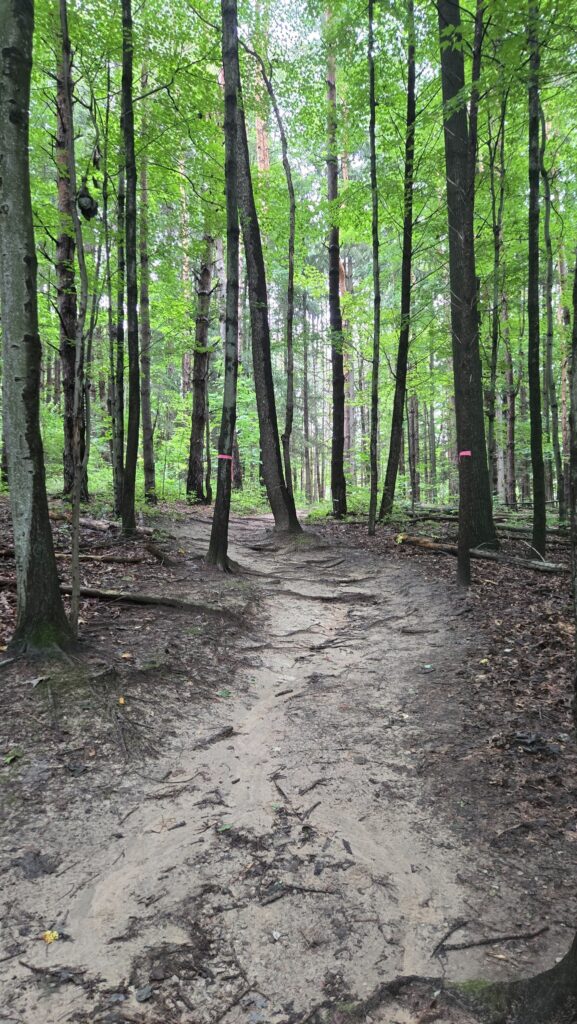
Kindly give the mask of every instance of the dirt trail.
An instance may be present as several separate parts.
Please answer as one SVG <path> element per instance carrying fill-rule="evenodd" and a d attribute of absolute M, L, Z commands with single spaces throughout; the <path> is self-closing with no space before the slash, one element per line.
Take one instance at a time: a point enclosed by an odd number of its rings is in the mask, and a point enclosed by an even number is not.
<path fill-rule="evenodd" d="M 226 700 L 189 709 L 183 700 L 176 736 L 161 760 L 102 789 L 95 812 L 84 816 L 80 807 L 50 820 L 36 840 L 47 852 L 57 843 L 70 849 L 63 869 L 35 880 L 6 875 L 2 950 L 10 947 L 17 918 L 47 922 L 73 941 L 33 942 L 25 953 L 0 963 L 0 1021 L 52 1024 L 64 1021 L 131 1021 L 250 1024 L 304 1020 L 320 1005 L 367 998 L 381 983 L 402 974 L 440 975 L 444 965 L 431 957 L 437 943 L 460 918 L 510 933 L 512 905 L 522 905 L 522 888 L 503 899 L 484 898 L 466 879 L 487 875 L 491 868 L 474 849 L 464 848 L 443 817 L 429 803 L 419 758 L 428 723 L 417 720 L 415 702 L 425 687 L 433 709 L 436 683 L 462 661 L 470 636 L 447 587 L 429 582 L 415 571 L 372 561 L 358 552 L 313 547 L 280 552 L 252 550 L 263 537 L 262 523 L 238 522 L 233 529 L 232 557 L 246 570 L 256 571 L 258 629 L 240 642 L 245 664 Z M 490 976 L 485 949 L 477 949 L 451 956 L 451 978 Z M 205 549 L 209 523 L 200 519 L 177 527 L 178 543 L 194 554 Z M 381 1006 L 370 1017 L 384 1023 L 417 1021 L 407 1010 Z M 543 962 L 552 951 L 540 945 Z"/>

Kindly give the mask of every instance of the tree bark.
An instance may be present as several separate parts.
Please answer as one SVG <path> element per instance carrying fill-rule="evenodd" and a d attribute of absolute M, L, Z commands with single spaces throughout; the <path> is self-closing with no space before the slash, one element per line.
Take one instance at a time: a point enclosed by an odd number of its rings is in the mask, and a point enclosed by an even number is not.
<path fill-rule="evenodd" d="M 307 293 L 303 292 L 303 430 L 304 452 L 304 490 L 307 503 L 311 504 L 313 500 L 313 494 L 311 464 L 310 435 L 309 390 L 308 364 L 309 360 L 308 349 L 308 326 Z"/>
<path fill-rule="evenodd" d="M 1 71 L 2 85 L 0 92 L 0 161 L 2 168 L 0 184 L 0 297 L 2 317 L 4 417 L 16 565 L 17 597 L 16 627 L 12 642 L 17 647 L 45 649 L 70 643 L 72 637 L 61 599 L 48 510 L 39 415 L 39 397 L 41 350 L 38 328 L 37 286 L 37 261 L 33 229 L 29 163 L 29 113 L 34 9 L 32 0 L 0 4 Z"/>
<path fill-rule="evenodd" d="M 209 361 L 208 336 L 212 274 L 214 255 L 214 240 L 209 235 L 205 235 L 205 250 L 197 285 L 197 308 L 195 342 L 192 379 L 193 385 L 193 401 L 189 458 L 186 491 L 191 502 L 202 503 L 208 502 L 204 491 L 204 471 L 203 446 L 207 413 L 206 403 Z"/>
<path fill-rule="evenodd" d="M 225 364 L 224 387 L 217 473 L 217 491 L 207 561 L 226 571 L 230 569 L 228 557 L 228 535 L 230 508 L 233 443 L 236 418 L 236 394 L 238 367 L 239 240 L 238 178 L 239 126 L 238 105 L 241 98 L 240 75 L 238 53 L 237 0 L 221 0 L 222 34 L 222 55 L 224 72 L 225 136 L 225 172 L 227 239 L 226 318 Z"/>
<path fill-rule="evenodd" d="M 374 0 L 369 0 L 368 13 L 369 34 L 368 40 L 369 98 L 369 110 L 370 114 L 369 131 L 370 153 L 372 257 L 373 299 L 373 339 L 371 393 L 369 456 L 370 466 L 370 486 L 368 532 L 369 536 L 374 535 L 377 509 L 378 463 L 378 421 L 379 387 L 381 298 L 379 252 L 379 200 L 376 151 L 376 107 L 374 45 Z M 408 0 L 410 6 L 413 0 Z"/>
<path fill-rule="evenodd" d="M 327 190 L 330 224 L 328 242 L 329 258 L 328 283 L 332 374 L 332 405 L 331 478 L 331 491 L 334 516 L 339 519 L 346 515 L 346 482 L 344 472 L 345 390 L 343 342 L 343 329 L 340 296 L 340 235 L 337 210 L 338 188 L 337 111 L 335 58 L 333 51 L 329 48 L 327 74 L 327 90 L 328 110 L 327 133 L 328 150 L 326 162 L 327 168 Z"/>
<path fill-rule="evenodd" d="M 529 0 L 528 9 L 529 76 L 528 85 L 529 130 L 528 137 L 529 156 L 528 273 L 528 292 L 527 303 L 528 325 L 528 368 L 531 457 L 533 481 L 533 527 L 532 546 L 540 555 L 545 556 L 546 540 L 546 503 L 542 432 L 540 365 L 539 255 L 539 225 L 540 217 L 539 200 L 540 162 L 539 87 L 540 50 L 538 35 L 539 12 L 537 2 Z"/>
<path fill-rule="evenodd" d="M 541 142 L 540 151 L 540 167 L 544 190 L 544 238 L 546 254 L 546 272 L 545 293 L 547 326 L 545 364 L 545 380 L 544 384 L 548 397 L 551 421 L 550 428 L 555 464 L 557 501 L 560 520 L 564 520 L 566 515 L 564 470 L 560 439 L 558 401 L 553 362 L 554 326 L 553 293 L 553 249 L 551 235 L 551 223 L 552 201 L 550 175 L 545 165 L 545 156 L 547 141 L 547 131 L 544 113 L 540 105 Z"/>
<path fill-rule="evenodd" d="M 444 124 L 449 240 L 449 266 L 451 293 L 451 316 L 457 447 L 459 455 L 460 519 L 459 540 L 462 557 L 459 561 L 459 580 L 464 585 L 468 584 L 470 572 L 467 550 L 480 544 L 496 544 L 486 452 L 481 363 L 479 348 L 479 325 L 474 243 L 474 194 L 475 188 L 477 85 L 480 69 L 480 53 L 482 30 L 479 1 L 476 18 L 470 120 L 468 125 L 466 104 L 457 98 L 464 95 L 465 76 L 459 0 L 438 0 L 443 101 L 445 110 Z"/>
<path fill-rule="evenodd" d="M 379 520 L 387 518 L 392 511 L 398 472 L 406 395 L 407 369 L 410 333 L 412 281 L 413 191 L 416 108 L 415 67 L 415 33 L 413 0 L 407 0 L 408 27 L 407 106 L 405 145 L 403 238 L 401 281 L 401 321 L 395 373 L 395 388 L 388 459 L 379 514 Z"/>
<path fill-rule="evenodd" d="M 293 498 L 288 489 L 284 478 L 278 427 L 271 357 L 270 330 L 266 275 L 261 236 L 252 185 L 249 151 L 240 80 L 240 71 L 234 70 L 234 77 L 238 78 L 237 129 L 237 142 L 238 204 L 245 252 L 249 294 L 254 380 L 259 421 L 264 480 L 276 528 L 281 531 L 300 532 L 301 528 L 297 517 Z M 230 46 L 229 58 L 238 69 L 238 41 L 235 34 L 235 44 Z M 236 25 L 236 4 L 231 4 L 234 19 Z"/>
<path fill-rule="evenodd" d="M 56 248 L 56 275 L 60 341 L 59 349 L 62 366 L 62 383 L 64 400 L 63 493 L 65 497 L 71 497 L 74 485 L 74 397 L 76 370 L 77 294 L 75 279 L 75 241 L 74 216 L 76 208 L 76 197 L 68 169 L 68 155 L 73 143 L 73 129 L 71 108 L 66 97 L 71 91 L 71 65 L 61 57 L 57 71 L 56 106 L 57 125 L 55 139 L 55 152 L 59 221 L 59 232 Z M 85 443 L 84 409 L 81 409 L 80 433 L 82 450 Z M 82 501 L 89 501 L 86 473 L 82 483 Z"/>
<path fill-rule="evenodd" d="M 136 531 L 135 506 L 135 492 L 139 437 L 140 403 L 140 378 L 139 355 L 137 256 L 137 178 L 135 154 L 133 98 L 133 43 L 132 0 L 122 0 L 122 19 L 123 33 L 122 56 L 122 129 L 126 170 L 126 203 L 125 226 L 126 254 L 126 300 L 127 322 L 128 378 L 129 387 L 128 402 L 128 418 L 122 500 L 122 526 L 124 534 L 131 535 Z"/>
<path fill-rule="evenodd" d="M 151 369 L 150 280 L 148 226 L 149 201 L 148 190 L 148 161 L 146 149 L 143 149 L 140 166 L 140 225 L 139 241 L 140 275 L 140 396 L 142 415 L 142 430 L 144 477 L 144 497 L 147 504 L 153 505 L 157 503 L 154 449 L 154 432 L 151 407 Z M 141 78 L 142 93 L 146 92 L 148 81 L 148 72 L 143 68 Z M 146 127 L 145 119 L 142 129 L 144 135 Z"/>
<path fill-rule="evenodd" d="M 503 245 L 503 220 L 505 193 L 505 168 L 504 161 L 507 99 L 505 95 L 501 101 L 500 115 L 496 134 L 493 138 L 491 113 L 488 118 L 488 137 L 491 207 L 493 238 L 493 265 L 491 331 L 490 381 L 487 399 L 488 435 L 488 453 L 492 494 L 498 495 L 498 456 L 496 436 L 497 390 L 497 378 L 500 332 L 501 290 L 501 260 Z"/>
<path fill-rule="evenodd" d="M 124 371 L 125 349 L 125 333 L 124 329 L 126 261 L 125 254 L 125 169 L 122 164 L 118 175 L 117 216 L 117 269 L 116 322 L 114 326 L 115 372 L 113 453 L 115 512 L 121 516 L 125 469 L 124 446 L 124 417 L 125 395 Z"/>

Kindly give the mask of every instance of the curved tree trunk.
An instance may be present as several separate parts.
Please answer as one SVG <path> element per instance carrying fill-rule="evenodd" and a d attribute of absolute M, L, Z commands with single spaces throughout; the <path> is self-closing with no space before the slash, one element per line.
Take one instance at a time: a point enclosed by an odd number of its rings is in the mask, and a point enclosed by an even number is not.
<path fill-rule="evenodd" d="M 37 261 L 34 241 L 29 168 L 29 112 L 34 12 L 32 0 L 0 4 L 1 69 L 2 85 L 0 92 L 0 159 L 2 167 L 0 186 L 0 296 L 2 317 L 4 410 L 17 580 L 17 619 L 13 643 L 29 648 L 45 648 L 70 642 L 71 635 L 61 598 L 48 511 L 39 412 L 41 349 L 38 331 L 37 284 Z"/>

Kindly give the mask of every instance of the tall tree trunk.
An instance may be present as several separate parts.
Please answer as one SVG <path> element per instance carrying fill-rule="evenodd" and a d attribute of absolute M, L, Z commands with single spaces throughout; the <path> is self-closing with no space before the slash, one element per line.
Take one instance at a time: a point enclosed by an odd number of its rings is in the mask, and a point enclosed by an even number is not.
<path fill-rule="evenodd" d="M 376 143 L 376 103 L 374 45 L 374 0 L 369 0 L 368 13 L 369 30 L 368 43 L 369 101 L 370 121 L 369 125 L 371 193 L 372 215 L 371 221 L 372 237 L 373 318 L 373 334 L 369 453 L 370 471 L 370 487 L 368 533 L 374 536 L 377 507 L 378 469 L 377 443 L 378 439 L 378 425 L 381 298 L 379 251 L 379 198 L 377 172 Z M 409 0 L 409 7 L 413 1 Z"/>
<path fill-rule="evenodd" d="M 330 225 L 328 242 L 329 258 L 328 282 L 332 371 L 332 418 L 331 469 L 331 490 L 334 516 L 339 519 L 346 515 L 346 483 L 344 471 L 345 390 L 343 343 L 343 329 L 340 296 L 340 237 L 337 206 L 338 194 L 337 104 L 335 59 L 333 51 L 329 46 L 327 74 L 328 119 L 327 124 L 327 190 Z"/>
<path fill-rule="evenodd" d="M 0 293 L 3 353 L 3 405 L 16 565 L 17 597 L 16 627 L 12 642 L 16 647 L 45 649 L 71 642 L 71 631 L 65 616 L 60 590 L 48 511 L 42 443 L 39 418 L 39 397 L 41 350 L 38 327 L 37 284 L 37 260 L 34 240 L 29 167 L 29 115 L 34 9 L 32 0 L 0 4 L 1 71 L 0 108 L 0 161 L 2 168 L 0 183 Z"/>
<path fill-rule="evenodd" d="M 71 182 L 68 167 L 68 153 L 73 144 L 71 110 L 67 100 L 67 94 L 71 89 L 71 69 L 62 56 L 57 71 L 55 157 L 57 174 L 58 208 L 60 225 L 56 248 L 56 272 L 60 341 L 60 352 L 64 401 L 63 494 L 71 497 L 74 485 L 74 397 L 76 373 L 77 298 L 75 278 L 75 234 L 73 217 L 76 210 L 76 194 Z M 80 428 L 82 449 L 85 442 L 85 426 L 82 408 Z M 82 490 L 82 500 L 88 501 L 87 479 L 85 475 Z"/>
<path fill-rule="evenodd" d="M 273 375 L 272 370 L 267 285 L 262 243 L 252 184 L 249 151 L 239 71 L 234 69 L 234 77 L 238 79 L 237 140 L 238 203 L 246 260 L 246 271 L 248 280 L 254 378 L 259 421 L 264 478 L 269 501 L 277 529 L 283 531 L 300 532 L 301 528 L 297 517 L 293 498 L 288 489 L 284 478 L 277 418 Z M 230 47 L 229 58 L 238 70 L 238 41 L 235 34 L 235 42 Z M 232 13 L 236 23 L 236 4 L 231 3 Z"/>
<path fill-rule="evenodd" d="M 313 494 L 311 464 L 310 435 L 309 392 L 308 364 L 309 360 L 308 349 L 308 326 L 307 293 L 303 292 L 303 430 L 304 452 L 304 490 L 307 503 L 311 504 L 313 500 Z"/>
<path fill-rule="evenodd" d="M 379 519 L 386 519 L 392 512 L 400 455 L 406 392 L 407 367 L 410 335 L 412 275 L 413 195 L 416 105 L 415 84 L 415 33 L 413 0 L 407 0 L 408 27 L 408 62 L 404 181 L 404 208 L 401 283 L 401 322 L 396 364 L 394 397 L 388 460 L 379 514 Z"/>
<path fill-rule="evenodd" d="M 222 53 L 224 73 L 225 133 L 225 170 L 227 237 L 226 321 L 225 365 L 224 387 L 217 474 L 217 492 L 207 561 L 227 571 L 230 567 L 228 557 L 228 535 L 230 508 L 233 444 L 236 416 L 236 395 L 238 364 L 239 241 L 238 179 L 239 127 L 238 105 L 241 98 L 240 75 L 238 53 L 237 0 L 221 0 L 222 32 Z"/>
<path fill-rule="evenodd" d="M 150 281 L 148 223 L 149 204 L 148 185 L 148 161 L 146 149 L 143 149 L 140 167 L 140 224 L 139 245 L 140 267 L 140 366 L 141 370 L 140 393 L 142 416 L 142 431 L 144 474 L 144 495 L 146 503 L 152 505 L 157 504 L 154 449 L 154 432 L 151 407 L 151 368 Z M 142 93 L 146 92 L 148 81 L 147 69 L 143 68 L 141 78 Z M 146 128 L 146 121 L 142 127 L 143 135 Z"/>
<path fill-rule="evenodd" d="M 122 0 L 123 43 L 122 48 L 122 128 L 126 170 L 126 288 L 128 375 L 129 388 L 128 403 L 128 417 L 122 503 L 122 528 L 126 536 L 134 533 L 136 528 L 135 509 L 135 491 L 139 436 L 140 404 L 140 388 L 137 259 L 137 178 L 135 154 L 133 98 L 133 45 L 132 0 Z"/>
<path fill-rule="evenodd" d="M 294 300 L 296 204 L 292 172 L 288 152 L 288 144 L 283 122 L 270 76 L 267 72 L 265 63 L 260 55 L 251 51 L 258 60 L 263 80 L 270 98 L 281 142 L 281 151 L 289 201 L 288 270 L 286 316 L 286 396 L 285 427 L 281 438 L 282 442 L 285 480 L 287 489 L 292 498 L 293 492 L 290 449 L 294 415 L 294 356 L 293 345 L 294 323 Z M 262 165 L 269 166 L 268 149 L 268 140 L 263 126 L 259 132 L 258 127 L 260 119 L 257 119 L 257 146 L 260 138 L 261 157 Z"/>
<path fill-rule="evenodd" d="M 461 30 L 459 0 L 439 0 L 438 7 L 440 37 L 447 189 L 452 340 L 457 442 L 459 465 L 459 583 L 467 586 L 470 579 L 469 549 L 479 544 L 496 544 L 496 536 L 492 516 L 491 497 L 486 452 L 481 363 L 479 348 L 479 326 L 474 244 L 474 206 L 476 147 L 477 83 L 479 77 L 482 33 L 481 0 L 478 0 L 473 65 L 473 86 L 470 105 L 470 121 L 468 125 L 466 104 L 457 100 L 464 95 L 465 83 L 464 56 L 460 42 Z"/>
<path fill-rule="evenodd" d="M 540 153 L 540 166 L 544 189 L 544 236 L 546 255 L 546 276 L 545 291 L 547 326 L 545 364 L 545 387 L 548 397 L 551 421 L 551 432 L 556 474 L 556 488 L 559 517 L 563 521 L 566 515 L 564 470 L 560 439 L 558 403 L 553 361 L 554 325 L 553 294 L 553 249 L 551 235 L 551 220 L 552 202 L 550 176 L 545 164 L 545 156 L 547 140 L 546 120 L 541 105 L 540 107 L 541 140 Z"/>
<path fill-rule="evenodd" d="M 514 368 L 509 335 L 507 295 L 503 292 L 501 301 L 505 355 L 506 403 L 507 434 L 505 471 L 505 498 L 507 506 L 515 509 L 517 505 L 516 466 L 516 458 L 515 454 L 516 442 L 515 434 L 516 430 L 516 404 L 517 390 L 514 379 Z"/>
<path fill-rule="evenodd" d="M 498 123 L 496 136 L 493 138 L 491 113 L 488 118 L 488 139 L 491 207 L 493 238 L 493 265 L 491 331 L 490 381 L 487 399 L 488 431 L 488 452 L 492 494 L 496 495 L 498 491 L 498 454 L 496 436 L 497 378 L 500 332 L 501 286 L 500 276 L 503 241 L 503 220 L 505 193 L 505 168 L 504 164 L 505 144 L 505 132 L 507 99 L 505 95 L 501 101 L 500 115 Z"/>
<path fill-rule="evenodd" d="M 546 544 L 546 503 L 542 432 L 540 365 L 539 255 L 539 226 L 540 135 L 539 112 L 540 108 L 539 87 L 540 49 L 538 36 L 539 16 L 538 4 L 533 0 L 529 0 L 528 7 L 529 76 L 528 85 L 529 129 L 528 139 L 529 153 L 529 204 L 528 227 L 529 236 L 527 313 L 528 317 L 528 370 L 531 441 L 531 458 L 533 481 L 533 527 L 532 544 L 537 553 L 544 556 Z"/>
<path fill-rule="evenodd" d="M 201 268 L 197 280 L 197 306 L 195 344 L 193 360 L 193 404 L 187 482 L 186 488 L 188 497 L 194 502 L 205 503 L 204 480 L 203 447 L 207 411 L 206 406 L 209 360 L 208 337 L 212 274 L 214 255 L 214 240 L 209 235 L 205 235 L 205 249 Z"/>
<path fill-rule="evenodd" d="M 85 339 L 84 332 L 88 308 L 88 279 L 83 238 L 78 209 L 75 199 L 77 192 L 71 62 L 71 45 L 69 36 L 67 6 L 66 0 L 60 0 L 60 25 L 61 29 L 63 82 L 62 109 L 68 128 L 66 139 L 66 168 L 71 194 L 74 200 L 71 206 L 71 218 L 74 235 L 80 282 L 80 299 L 75 318 L 73 407 L 72 411 L 73 509 L 72 513 L 71 574 L 72 591 L 71 596 L 70 625 L 73 633 L 77 635 L 79 614 L 80 580 L 79 548 L 80 540 L 80 505 L 85 482 L 89 450 L 89 435 L 85 432 L 89 424 L 89 382 L 85 380 Z M 91 316 L 91 340 L 95 321 Z M 95 303 L 92 310 L 95 316 Z"/>
<path fill-rule="evenodd" d="M 125 281 L 126 273 L 125 240 L 125 168 L 123 163 L 119 171 L 118 178 L 117 213 L 117 268 L 115 342 L 115 376 L 113 453 L 115 511 L 117 515 L 121 515 L 125 470 L 124 445 L 124 406 L 125 386 L 124 382 L 125 338 L 124 324 L 125 308 Z"/>

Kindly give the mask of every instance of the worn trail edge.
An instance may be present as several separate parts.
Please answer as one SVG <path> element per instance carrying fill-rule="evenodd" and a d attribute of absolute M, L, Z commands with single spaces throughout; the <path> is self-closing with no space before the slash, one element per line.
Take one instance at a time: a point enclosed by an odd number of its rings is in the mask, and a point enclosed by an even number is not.
<path fill-rule="evenodd" d="M 420 757 L 425 732 L 414 711 L 425 687 L 433 709 L 437 682 L 463 659 L 470 633 L 446 587 L 426 580 L 414 570 L 373 561 L 353 550 L 335 555 L 323 548 L 252 552 L 263 524 L 236 525 L 231 556 L 242 568 L 260 571 L 257 631 L 240 641 L 243 666 L 228 701 L 187 708 L 184 697 L 176 737 L 162 759 L 142 775 L 126 774 L 114 789 L 103 791 L 98 811 L 83 820 L 54 819 L 41 843 L 69 849 L 62 869 L 43 878 L 6 885 L 5 898 L 13 916 L 15 900 L 23 920 L 45 921 L 72 941 L 40 942 L 0 964 L 1 1001 L 10 1021 L 97 1021 L 280 1022 L 313 1019 L 316 1007 L 362 1002 L 399 975 L 441 975 L 443 965 L 431 957 L 444 937 L 473 919 L 500 933 L 512 931 L 508 906 L 487 905 L 465 878 L 491 871 L 477 851 L 462 846 L 442 814 L 429 805 Z M 451 955 L 451 978 L 489 976 L 483 950 L 473 949 Z M 178 541 L 196 552 L 206 546 L 207 523 L 180 524 Z M 384 1003 L 371 1010 L 373 1021 L 416 1021 L 409 1010 Z M 450 725 L 437 742 L 450 743 Z"/>

